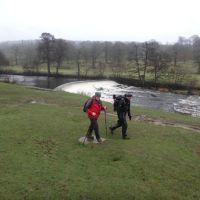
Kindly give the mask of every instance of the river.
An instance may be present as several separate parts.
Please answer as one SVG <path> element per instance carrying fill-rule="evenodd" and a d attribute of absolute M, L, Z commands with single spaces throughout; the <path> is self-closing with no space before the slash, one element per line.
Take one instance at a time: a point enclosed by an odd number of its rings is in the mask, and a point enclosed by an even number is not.
<path fill-rule="evenodd" d="M 114 102 L 112 98 L 113 94 L 122 95 L 126 93 L 130 93 L 133 95 L 132 102 L 131 102 L 133 106 L 138 106 L 146 108 L 151 108 L 158 109 L 169 112 L 178 112 L 191 115 L 196 117 L 200 117 L 200 96 L 194 96 L 196 95 L 191 96 L 176 94 L 168 92 L 165 93 L 157 91 L 145 89 L 138 87 L 124 85 L 116 82 L 107 80 L 97 81 L 77 81 L 77 79 L 57 78 L 50 77 L 24 76 L 12 75 L 8 77 L 8 75 L 1 75 L 0 80 L 8 78 L 10 82 L 13 82 L 17 84 L 29 86 L 33 86 L 37 87 L 54 89 L 58 90 L 62 90 L 68 92 L 82 94 L 89 96 L 91 96 L 97 91 L 101 91 L 102 95 L 102 100 L 110 102 Z"/>
<path fill-rule="evenodd" d="M 69 78 L 57 78 L 53 77 L 39 76 L 31 76 L 13 75 L 0 75 L 0 81 L 4 81 L 12 83 L 15 83 L 21 85 L 27 86 L 31 86 L 43 88 L 53 89 L 60 85 L 71 82 L 77 81 L 77 79 Z"/>

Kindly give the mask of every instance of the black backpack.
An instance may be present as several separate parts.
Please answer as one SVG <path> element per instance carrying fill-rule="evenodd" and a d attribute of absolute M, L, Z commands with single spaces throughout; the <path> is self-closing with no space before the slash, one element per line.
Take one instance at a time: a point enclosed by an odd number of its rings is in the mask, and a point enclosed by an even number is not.
<path fill-rule="evenodd" d="M 119 103 L 121 100 L 121 102 L 126 98 L 124 96 L 120 95 L 119 96 L 113 95 L 114 102 L 113 107 L 114 111 L 117 111 L 119 107 Z"/>
<path fill-rule="evenodd" d="M 88 108 L 90 108 L 92 104 L 93 100 L 94 99 L 90 98 L 84 103 L 83 110 L 83 112 L 86 112 Z"/>

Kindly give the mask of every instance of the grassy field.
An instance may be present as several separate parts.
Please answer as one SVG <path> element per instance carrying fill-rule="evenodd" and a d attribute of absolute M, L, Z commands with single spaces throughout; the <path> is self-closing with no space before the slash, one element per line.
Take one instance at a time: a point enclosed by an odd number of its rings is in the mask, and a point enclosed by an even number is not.
<path fill-rule="evenodd" d="M 105 136 L 104 115 L 102 114 L 99 120 L 100 130 L 101 135 L 107 139 L 105 143 L 98 145 L 83 145 L 78 143 L 78 138 L 84 135 L 89 123 L 81 108 L 87 97 L 61 92 L 35 90 L 13 85 L 0 83 L 0 195 L 0 200 L 9 199 L 43 199 L 60 199 L 91 200 L 98 199 L 107 200 L 111 199 L 142 200 L 200 200 L 200 192 L 199 188 L 200 182 L 200 134 L 179 128 L 157 126 L 141 122 L 129 121 L 129 134 L 131 140 L 125 141 L 121 139 L 120 130 L 116 131 L 117 134 Z M 136 115 L 145 114 L 153 117 L 157 117 L 189 124 L 199 124 L 199 119 L 171 113 L 165 113 L 153 110 L 146 110 L 139 108 L 133 108 L 132 110 Z M 112 124 L 116 121 L 115 117 L 107 116 L 108 124 Z M 107 103 L 109 113 L 113 107 Z"/>

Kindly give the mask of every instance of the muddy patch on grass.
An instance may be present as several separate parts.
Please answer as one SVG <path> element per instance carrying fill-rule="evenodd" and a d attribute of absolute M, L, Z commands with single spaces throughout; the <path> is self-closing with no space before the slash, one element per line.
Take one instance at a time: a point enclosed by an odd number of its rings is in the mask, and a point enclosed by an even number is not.
<path fill-rule="evenodd" d="M 25 103 L 32 104 L 38 104 L 36 105 L 40 104 L 38 105 L 44 105 L 57 106 L 57 104 L 47 102 L 45 99 L 32 99 L 30 100 L 29 100 Z"/>
<path fill-rule="evenodd" d="M 190 130 L 200 133 L 200 126 L 195 126 L 182 123 L 175 123 L 159 118 L 155 118 L 145 115 L 134 115 L 133 119 L 131 120 L 136 121 L 146 122 L 148 123 L 161 126 L 168 126 Z M 108 115 L 117 117 L 117 115 L 116 114 L 108 113 L 107 113 Z"/>
<path fill-rule="evenodd" d="M 56 142 L 50 139 L 43 139 L 41 140 L 35 140 L 35 143 L 40 146 L 40 147 L 42 150 L 44 154 L 49 156 L 53 155 L 53 153 L 57 150 L 57 146 L 58 146 Z"/>
<path fill-rule="evenodd" d="M 178 128 L 182 128 L 187 130 L 191 130 L 197 132 L 199 132 L 200 134 L 200 127 L 186 124 L 180 123 L 174 123 L 163 119 L 155 118 L 150 117 L 145 115 L 137 115 L 134 117 L 134 121 L 142 121 L 150 123 L 156 125 L 165 126 L 169 126 Z"/>

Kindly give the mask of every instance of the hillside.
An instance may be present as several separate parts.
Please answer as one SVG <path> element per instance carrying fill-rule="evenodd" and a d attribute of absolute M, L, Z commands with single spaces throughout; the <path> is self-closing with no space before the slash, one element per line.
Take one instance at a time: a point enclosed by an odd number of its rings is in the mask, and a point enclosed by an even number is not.
<path fill-rule="evenodd" d="M 83 96 L 61 92 L 35 90 L 19 86 L 0 83 L 0 177 L 0 199 L 80 199 L 89 200 L 98 199 L 107 200 L 111 199 L 160 200 L 200 200 L 200 186 L 200 132 L 169 126 L 159 126 L 146 121 L 136 120 L 130 121 L 128 131 L 131 140 L 123 141 L 119 130 L 113 135 L 105 136 L 104 114 L 102 113 L 99 122 L 101 135 L 107 139 L 105 143 L 98 145 L 83 145 L 78 143 L 78 139 L 85 134 L 89 123 L 85 115 L 82 111 L 82 106 L 87 98 Z M 152 110 L 146 110 L 139 108 L 131 108 L 136 117 L 143 115 L 173 122 L 199 127 L 199 119 L 172 113 L 168 113 Z M 112 112 L 112 105 L 107 103 L 109 115 L 107 116 L 108 124 L 114 123 L 116 119 Z"/>

